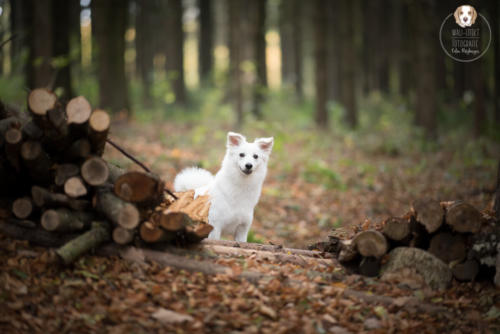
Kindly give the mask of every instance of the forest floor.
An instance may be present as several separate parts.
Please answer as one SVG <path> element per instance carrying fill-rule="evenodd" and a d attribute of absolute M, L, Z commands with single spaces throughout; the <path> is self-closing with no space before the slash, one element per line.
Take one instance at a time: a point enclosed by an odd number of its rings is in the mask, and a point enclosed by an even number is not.
<path fill-rule="evenodd" d="M 350 274 L 334 261 L 328 266 L 320 261 L 311 261 L 304 265 L 277 263 L 268 258 L 212 256 L 209 261 L 231 267 L 235 274 L 249 269 L 270 275 L 256 284 L 241 279 L 236 275 L 207 275 L 164 267 L 154 263 L 130 262 L 120 258 L 87 255 L 68 268 L 54 267 L 46 250 L 0 236 L 0 331 L 4 333 L 31 332 L 77 333 L 82 332 L 139 333 L 164 332 L 190 333 L 199 332 L 232 333 L 356 333 L 360 332 L 493 333 L 500 331 L 500 295 L 490 282 L 454 283 L 447 291 L 437 292 L 415 284 L 396 284 Z M 409 209 L 412 201 L 419 198 L 434 198 L 440 200 L 466 200 L 480 209 L 491 207 L 499 147 L 488 143 L 457 143 L 455 147 L 444 143 L 427 150 L 414 150 L 404 144 L 390 147 L 378 146 L 370 139 L 303 131 L 268 133 L 269 129 L 261 129 L 250 134 L 264 136 L 275 135 L 275 144 L 260 202 L 257 207 L 249 241 L 300 248 L 325 239 L 333 228 L 348 227 L 369 221 L 378 223 L 387 217 L 404 215 Z M 162 177 L 170 189 L 176 173 L 186 166 L 201 165 L 215 173 L 224 155 L 227 128 L 212 129 L 182 124 L 156 123 L 115 124 L 110 136 Z M 119 153 L 107 147 L 106 158 L 125 167 L 135 168 Z M 374 300 L 346 292 L 361 291 L 365 296 L 385 296 Z"/>

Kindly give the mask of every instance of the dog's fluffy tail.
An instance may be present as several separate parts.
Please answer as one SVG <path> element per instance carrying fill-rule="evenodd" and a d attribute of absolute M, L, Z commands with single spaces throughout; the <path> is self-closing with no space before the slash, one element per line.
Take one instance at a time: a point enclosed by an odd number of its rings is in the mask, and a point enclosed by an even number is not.
<path fill-rule="evenodd" d="M 213 181 L 214 177 L 209 171 L 199 168 L 195 167 L 191 167 L 183 170 L 177 175 L 174 181 L 174 189 L 176 192 L 180 192 L 197 189 L 198 188 L 207 185 Z"/>

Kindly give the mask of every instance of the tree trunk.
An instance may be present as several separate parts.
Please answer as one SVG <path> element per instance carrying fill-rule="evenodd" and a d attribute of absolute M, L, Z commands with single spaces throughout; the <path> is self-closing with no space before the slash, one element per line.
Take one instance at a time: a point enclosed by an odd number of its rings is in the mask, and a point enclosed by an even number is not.
<path fill-rule="evenodd" d="M 32 42 L 29 60 L 28 71 L 28 86 L 32 89 L 40 87 L 44 87 L 51 88 L 54 73 L 51 66 L 50 62 L 53 55 L 53 51 L 52 0 L 38 0 L 32 2 L 33 17 L 32 34 L 31 42 Z"/>
<path fill-rule="evenodd" d="M 240 128 L 243 122 L 243 82 L 241 64 L 243 57 L 242 45 L 244 42 L 242 36 L 243 31 L 240 12 L 243 4 L 242 0 L 232 0 L 228 2 L 229 32 L 229 51 L 230 55 L 229 74 L 230 81 L 229 79 L 230 98 L 233 104 L 233 107 L 236 114 L 236 127 Z"/>
<path fill-rule="evenodd" d="M 53 89 L 62 88 L 62 93 L 59 97 L 63 100 L 66 100 L 74 96 L 73 95 L 71 80 L 71 65 L 73 60 L 70 57 L 70 35 L 72 31 L 70 27 L 71 22 L 70 11 L 71 1 L 67 0 L 52 0 L 53 9 L 52 7 L 54 29 L 53 30 L 53 54 L 57 61 L 55 67 L 55 81 Z"/>
<path fill-rule="evenodd" d="M 315 90 L 316 94 L 315 119 L 317 126 L 324 129 L 328 128 L 327 94 L 328 85 L 327 74 L 327 23 L 328 19 L 326 9 L 326 0 L 315 0 L 315 14 L 313 17 L 314 31 L 315 51 L 314 55 L 315 63 Z"/>
<path fill-rule="evenodd" d="M 418 75 L 416 75 L 415 117 L 416 125 L 423 127 L 428 137 L 432 138 L 436 138 L 437 89 L 435 79 L 435 60 L 436 42 L 436 19 L 434 15 L 435 4 L 430 1 L 415 1 L 411 9 L 410 14 L 412 16 L 410 24 L 415 30 L 415 45 L 417 45 L 415 52 L 415 70 Z M 427 24 L 421 24 L 424 20 Z"/>
<path fill-rule="evenodd" d="M 280 9 L 280 20 L 279 24 L 281 49 L 281 66 L 282 85 L 289 85 L 294 87 L 295 93 L 300 102 L 303 97 L 302 57 L 302 14 L 303 6 L 301 0 L 288 0 L 281 2 Z"/>
<path fill-rule="evenodd" d="M 28 69 L 28 63 L 23 55 L 23 52 L 28 52 L 31 47 L 31 42 L 32 34 L 30 29 L 33 23 L 33 9 L 31 5 L 31 0 L 10 0 L 10 32 L 17 37 L 12 40 L 10 58 L 12 59 L 13 73 L 27 73 Z"/>
<path fill-rule="evenodd" d="M 496 129 L 500 129 L 500 43 L 497 42 L 500 40 L 500 3 L 497 1 L 492 1 L 493 10 L 491 15 L 492 37 L 492 41 L 498 41 L 493 43 L 494 53 L 493 65 L 494 67 L 494 89 L 493 93 L 494 105 L 494 125 Z"/>
<path fill-rule="evenodd" d="M 99 103 L 100 107 L 115 112 L 123 111 L 130 112 L 127 82 L 125 74 L 124 51 L 125 53 L 125 35 L 128 11 L 128 1 L 114 0 L 94 0 L 92 3 L 92 17 L 97 53 L 99 92 Z"/>
<path fill-rule="evenodd" d="M 346 0 L 341 0 L 339 5 L 341 14 L 339 31 L 341 40 L 340 49 L 340 79 L 341 83 L 340 90 L 340 101 L 344 107 L 346 121 L 349 127 L 354 128 L 358 125 L 358 121 L 355 92 L 355 80 L 356 56 L 354 46 L 354 13 L 355 7 L 352 1 Z"/>
<path fill-rule="evenodd" d="M 170 83 L 172 91 L 175 96 L 175 103 L 182 104 L 186 103 L 186 97 L 184 77 L 184 68 L 183 64 L 184 54 L 184 37 L 182 17 L 183 15 L 182 0 L 167 0 L 166 17 L 166 32 L 168 37 L 165 41 L 166 45 L 166 67 L 167 77 Z"/>
<path fill-rule="evenodd" d="M 198 53 L 199 59 L 199 75 L 202 82 L 210 82 L 213 69 L 214 58 L 213 55 L 214 50 L 213 49 L 214 21 L 213 17 L 212 0 L 198 0 L 198 5 L 200 12 L 199 25 L 200 23 L 199 34 L 199 49 Z"/>
<path fill-rule="evenodd" d="M 256 0 L 251 2 L 253 7 L 255 7 L 253 12 L 255 16 L 254 25 L 254 53 L 256 68 L 256 81 L 254 84 L 254 93 L 253 114 L 258 118 L 262 118 L 261 105 L 264 101 L 265 94 L 264 90 L 266 89 L 267 85 L 266 47 L 266 42 L 265 38 L 266 28 L 266 0 Z"/>

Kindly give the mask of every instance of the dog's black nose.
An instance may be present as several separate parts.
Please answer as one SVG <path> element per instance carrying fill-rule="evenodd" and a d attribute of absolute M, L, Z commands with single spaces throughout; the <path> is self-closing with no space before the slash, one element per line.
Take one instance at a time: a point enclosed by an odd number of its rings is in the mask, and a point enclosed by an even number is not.
<path fill-rule="evenodd" d="M 248 162 L 245 166 L 247 170 L 248 170 L 252 169 L 253 165 L 249 163 Z"/>

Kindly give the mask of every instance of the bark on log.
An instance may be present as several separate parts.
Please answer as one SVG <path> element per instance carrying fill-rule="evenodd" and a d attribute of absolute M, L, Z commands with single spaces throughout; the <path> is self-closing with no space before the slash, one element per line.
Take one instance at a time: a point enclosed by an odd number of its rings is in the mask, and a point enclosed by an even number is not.
<path fill-rule="evenodd" d="M 463 236 L 459 235 L 453 235 L 444 231 L 433 236 L 430 242 L 430 246 L 428 251 L 446 263 L 449 263 L 453 261 L 456 261 L 460 262 L 464 260 L 466 256 L 466 242 Z"/>
<path fill-rule="evenodd" d="M 89 140 L 85 138 L 81 138 L 81 139 L 75 141 L 65 152 L 65 158 L 66 162 L 77 161 L 88 158 L 90 156 L 91 152 L 91 146 Z"/>
<path fill-rule="evenodd" d="M 102 156 L 104 150 L 109 129 L 110 125 L 110 118 L 107 112 L 103 110 L 98 109 L 93 112 L 90 117 L 89 122 L 89 137 L 93 152 L 97 155 Z"/>
<path fill-rule="evenodd" d="M 82 96 L 78 96 L 70 100 L 66 107 L 66 112 L 68 124 L 82 124 L 88 121 L 90 117 L 92 110 L 90 103 L 88 102 L 86 98 Z"/>
<path fill-rule="evenodd" d="M 367 230 L 359 233 L 354 237 L 353 242 L 356 246 L 356 248 L 361 255 L 367 257 L 371 256 L 378 258 L 382 256 L 387 253 L 388 248 L 388 244 L 386 239 L 383 234 L 375 230 Z"/>
<path fill-rule="evenodd" d="M 23 125 L 22 130 L 23 136 L 27 139 L 33 140 L 36 141 L 42 139 L 43 135 L 43 132 L 41 128 L 37 125 L 35 121 L 32 120 L 27 122 L 27 123 Z"/>
<path fill-rule="evenodd" d="M 391 217 L 386 221 L 382 231 L 385 236 L 391 240 L 401 242 L 410 238 L 411 234 L 410 224 L 408 220 L 403 218 Z"/>
<path fill-rule="evenodd" d="M 354 260 L 359 254 L 356 245 L 353 241 L 354 240 L 342 240 L 340 244 L 340 250 L 338 258 L 340 262 L 349 262 Z"/>
<path fill-rule="evenodd" d="M 51 137 L 55 139 L 62 140 L 69 135 L 69 129 L 66 117 L 64 110 L 59 108 L 48 110 L 47 115 L 48 120 L 55 131 L 53 131 Z M 60 143 L 61 147 L 66 143 Z"/>
<path fill-rule="evenodd" d="M 4 137 L 6 132 L 11 128 L 13 127 L 18 128 L 21 126 L 21 121 L 16 117 L 8 117 L 8 118 L 0 120 L 0 133 L 1 137 Z"/>
<path fill-rule="evenodd" d="M 30 242 L 41 246 L 48 247 L 56 247 L 61 245 L 75 237 L 75 235 L 61 235 L 43 230 L 30 227 L 22 226 L 14 222 L 9 219 L 5 220 L 0 220 L 0 232 L 12 238 L 20 240 L 26 240 Z"/>
<path fill-rule="evenodd" d="M 457 264 L 456 265 L 452 267 L 452 271 L 453 275 L 457 280 L 462 281 L 473 281 L 476 277 L 479 271 L 479 265 L 477 261 L 473 259 L 469 260 L 466 260 L 465 262 Z"/>
<path fill-rule="evenodd" d="M 46 115 L 47 111 L 52 109 L 56 106 L 57 100 L 57 96 L 52 92 L 46 89 L 38 88 L 31 91 L 28 96 L 28 106 L 30 110 L 33 114 L 38 116 L 42 116 Z"/>
<path fill-rule="evenodd" d="M 117 196 L 126 201 L 137 203 L 158 203 L 162 201 L 164 196 L 163 195 L 165 186 L 163 181 L 157 176 L 153 174 L 134 171 L 128 172 L 119 177 L 114 184 L 114 191 Z"/>
<path fill-rule="evenodd" d="M 128 244 L 132 242 L 134 238 L 135 231 L 122 228 L 123 227 L 115 227 L 113 231 L 112 236 L 113 241 L 117 243 L 118 244 L 123 245 Z"/>
<path fill-rule="evenodd" d="M 140 228 L 139 233 L 142 239 L 143 240 L 148 243 L 167 242 L 173 240 L 174 234 L 166 231 L 150 222 L 145 221 L 141 224 Z"/>
<path fill-rule="evenodd" d="M 61 164 L 56 167 L 55 172 L 55 177 L 54 181 L 55 185 L 59 186 L 63 186 L 66 181 L 70 178 L 78 175 L 80 170 L 79 169 L 78 165 L 74 164 Z"/>
<path fill-rule="evenodd" d="M 242 242 L 226 240 L 220 240 L 206 239 L 201 242 L 201 245 L 216 245 L 232 247 L 265 251 L 278 252 L 297 255 L 313 257 L 324 258 L 335 258 L 332 254 L 328 253 L 310 250 L 303 249 L 287 248 L 280 245 L 268 245 L 246 242 Z"/>
<path fill-rule="evenodd" d="M 60 208 L 55 210 L 51 209 L 44 212 L 41 217 L 41 224 L 44 229 L 48 231 L 67 232 L 77 231 L 82 230 L 89 227 L 94 215 L 91 213 L 80 211 L 73 211 L 64 208 Z"/>
<path fill-rule="evenodd" d="M 463 202 L 456 202 L 448 207 L 446 213 L 446 223 L 452 227 L 454 231 L 462 233 L 477 233 L 481 226 L 481 215 L 479 211 L 471 205 L 467 203 Z"/>
<path fill-rule="evenodd" d="M 14 128 L 10 128 L 5 134 L 5 154 L 7 159 L 12 167 L 19 173 L 21 167 L 19 151 L 22 143 L 22 139 L 23 139 L 21 130 Z"/>
<path fill-rule="evenodd" d="M 134 204 L 126 202 L 116 196 L 111 191 L 104 189 L 102 189 L 97 192 L 94 205 L 97 210 L 105 215 L 112 222 L 126 229 L 132 229 L 138 226 L 140 217 L 139 211 Z"/>
<path fill-rule="evenodd" d="M 442 225 L 443 221 L 444 212 L 439 202 L 434 200 L 415 200 L 412 205 L 412 210 L 416 217 L 417 221 L 424 225 L 428 233 L 433 233 L 439 229 Z"/>
<path fill-rule="evenodd" d="M 64 184 L 64 190 L 65 194 L 72 198 L 76 198 L 78 197 L 85 196 L 88 192 L 86 185 L 82 178 L 78 176 L 68 178 Z"/>
<path fill-rule="evenodd" d="M 20 219 L 25 219 L 29 217 L 32 213 L 34 208 L 33 207 L 33 203 L 30 197 L 23 197 L 15 200 L 12 205 L 12 211 L 15 216 Z"/>
<path fill-rule="evenodd" d="M 21 149 L 21 156 L 24 160 L 24 164 L 27 168 L 30 174 L 31 178 L 37 182 L 42 184 L 46 184 L 50 183 L 50 171 L 52 164 L 47 153 L 43 149 L 39 142 L 31 141 L 27 141 L 22 144 Z"/>
<path fill-rule="evenodd" d="M 108 178 L 108 182 L 112 184 L 115 184 L 116 180 L 122 175 L 125 174 L 126 171 L 122 168 L 111 163 L 107 162 L 109 174 Z"/>
<path fill-rule="evenodd" d="M 81 174 L 86 183 L 92 186 L 98 186 L 102 185 L 108 181 L 109 175 L 109 170 L 108 165 L 102 158 L 98 157 L 91 157 L 84 162 L 81 167 Z"/>
<path fill-rule="evenodd" d="M 41 207 L 58 207 L 62 206 L 70 208 L 74 210 L 84 210 L 90 207 L 90 202 L 86 200 L 73 199 L 63 194 L 50 192 L 50 191 L 44 188 L 37 186 L 33 186 L 31 190 L 32 198 L 36 206 Z"/>
<path fill-rule="evenodd" d="M 63 246 L 56 250 L 56 254 L 59 256 L 63 263 L 67 265 L 72 263 L 76 259 L 90 250 L 99 246 L 110 239 L 109 227 L 107 222 L 93 222 L 90 230 L 68 242 Z"/>

